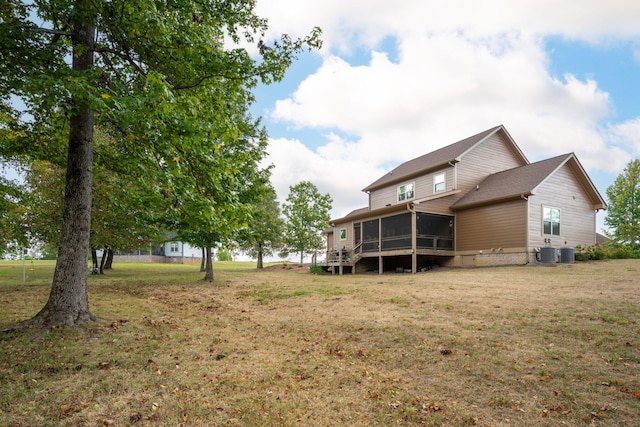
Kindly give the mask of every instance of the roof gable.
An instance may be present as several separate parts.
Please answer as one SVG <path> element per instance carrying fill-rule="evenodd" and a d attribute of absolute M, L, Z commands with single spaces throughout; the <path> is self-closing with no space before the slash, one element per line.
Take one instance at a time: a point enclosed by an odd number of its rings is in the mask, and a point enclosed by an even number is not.
<path fill-rule="evenodd" d="M 462 209 L 532 195 L 537 188 L 557 170 L 568 162 L 573 166 L 572 170 L 578 179 L 584 186 L 596 208 L 604 208 L 605 202 L 595 188 L 584 170 L 573 153 L 569 153 L 555 157 L 490 175 L 451 206 L 451 210 Z"/>
<path fill-rule="evenodd" d="M 466 153 L 495 133 L 501 132 L 505 139 L 516 151 L 525 163 L 528 163 L 527 159 L 517 146 L 506 130 L 503 125 L 500 125 L 429 153 L 403 163 L 362 190 L 367 192 L 384 187 L 388 185 L 418 176 L 429 171 L 453 162 L 459 162 Z"/>

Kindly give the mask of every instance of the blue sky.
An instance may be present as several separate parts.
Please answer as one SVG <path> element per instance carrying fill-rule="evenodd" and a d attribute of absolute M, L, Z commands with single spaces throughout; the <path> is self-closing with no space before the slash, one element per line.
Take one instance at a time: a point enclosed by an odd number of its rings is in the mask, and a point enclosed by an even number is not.
<path fill-rule="evenodd" d="M 256 89 L 255 115 L 261 115 L 271 138 L 268 161 L 275 165 L 272 180 L 281 200 L 285 199 L 290 186 L 307 179 L 334 198 L 334 218 L 367 205 L 366 195 L 360 190 L 396 165 L 502 123 L 531 162 L 574 151 L 602 196 L 631 159 L 640 157 L 640 19 L 640 4 L 618 0 L 603 1 L 493 0 L 397 0 L 393 2 L 364 0 L 311 2 L 302 0 L 258 0 L 257 13 L 269 19 L 271 38 L 283 33 L 301 37 L 316 25 L 322 28 L 324 45 L 320 51 L 302 55 L 282 83 Z M 597 230 L 602 230 L 605 213 L 598 214 Z"/>

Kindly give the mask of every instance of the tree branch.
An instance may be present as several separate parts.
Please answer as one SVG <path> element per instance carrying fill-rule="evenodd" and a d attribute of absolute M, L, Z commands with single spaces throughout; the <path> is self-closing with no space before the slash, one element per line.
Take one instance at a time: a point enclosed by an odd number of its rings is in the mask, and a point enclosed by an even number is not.
<path fill-rule="evenodd" d="M 29 30 L 36 32 L 50 34 L 60 36 L 72 36 L 72 32 L 58 30 L 39 27 L 31 26 L 17 26 L 14 28 Z"/>

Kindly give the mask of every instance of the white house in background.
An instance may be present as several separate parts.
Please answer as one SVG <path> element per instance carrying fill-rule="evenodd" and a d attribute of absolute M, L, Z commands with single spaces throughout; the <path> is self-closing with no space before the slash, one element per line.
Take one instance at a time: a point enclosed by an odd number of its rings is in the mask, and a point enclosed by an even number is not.
<path fill-rule="evenodd" d="M 187 243 L 185 243 L 178 241 L 171 241 L 173 242 L 168 242 L 163 245 L 165 262 L 174 263 L 182 263 L 197 262 L 199 263 L 202 257 L 202 249 L 193 247 Z"/>
<path fill-rule="evenodd" d="M 158 246 L 145 249 L 141 248 L 137 250 L 128 253 L 117 251 L 114 254 L 114 262 L 144 262 L 149 263 L 200 264 L 202 257 L 202 249 L 194 247 L 186 243 L 178 241 L 170 241 Z M 101 258 L 102 254 L 100 250 L 97 255 Z"/>

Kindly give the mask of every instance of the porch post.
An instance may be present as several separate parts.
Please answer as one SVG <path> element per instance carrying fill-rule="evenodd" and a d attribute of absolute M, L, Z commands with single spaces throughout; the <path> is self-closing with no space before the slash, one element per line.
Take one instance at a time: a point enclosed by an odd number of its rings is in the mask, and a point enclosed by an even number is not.
<path fill-rule="evenodd" d="M 382 249 L 383 251 L 382 242 L 382 218 L 378 218 L 378 240 L 379 262 L 379 275 L 383 274 L 383 264 Z"/>
<path fill-rule="evenodd" d="M 416 211 L 412 209 L 411 212 L 411 227 L 412 231 L 411 235 L 412 245 L 412 274 L 416 274 L 417 270 L 417 226 Z"/>

